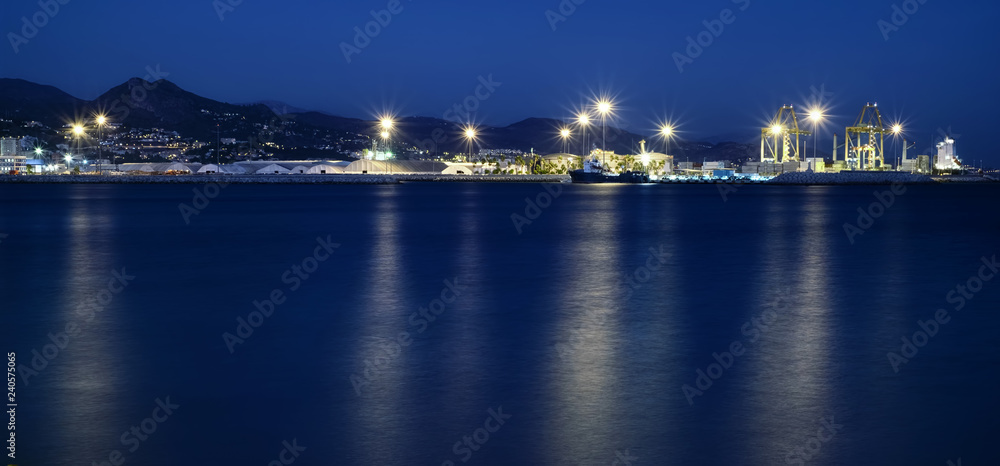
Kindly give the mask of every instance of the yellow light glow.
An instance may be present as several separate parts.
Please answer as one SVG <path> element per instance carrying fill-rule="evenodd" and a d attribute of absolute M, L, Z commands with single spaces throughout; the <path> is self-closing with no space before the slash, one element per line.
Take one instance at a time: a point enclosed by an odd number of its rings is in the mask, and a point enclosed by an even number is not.
<path fill-rule="evenodd" d="M 387 131 L 382 131 L 381 133 L 381 137 L 384 139 L 388 138 L 389 136 L 389 132 Z"/>
<path fill-rule="evenodd" d="M 103 115 L 98 115 L 95 120 L 97 124 L 103 126 L 106 122 L 107 121 L 105 116 Z"/>
<path fill-rule="evenodd" d="M 585 125 L 589 125 L 590 121 L 590 119 L 588 115 L 582 113 L 578 115 L 578 122 L 582 125 L 587 126 Z"/>
<path fill-rule="evenodd" d="M 599 112 L 603 115 L 605 115 L 611 111 L 611 104 L 609 101 L 603 100 L 605 101 L 599 101 L 598 104 L 598 108 Z"/>
<path fill-rule="evenodd" d="M 392 120 L 388 118 L 385 118 L 381 120 L 381 127 L 387 130 L 392 128 L 394 124 Z"/>
<path fill-rule="evenodd" d="M 561 137 L 565 138 L 569 137 L 570 133 L 571 132 L 567 129 L 562 129 L 560 132 Z"/>
<path fill-rule="evenodd" d="M 771 133 L 776 135 L 779 134 L 783 132 L 783 127 L 780 125 L 775 125 L 771 127 Z"/>
<path fill-rule="evenodd" d="M 897 124 L 892 127 L 892 130 L 894 134 L 899 134 L 902 130 L 902 126 Z"/>
<path fill-rule="evenodd" d="M 465 131 L 465 135 L 467 139 L 474 139 L 476 136 L 476 131 L 472 128 L 466 128 Z"/>
<path fill-rule="evenodd" d="M 823 117 L 822 113 L 817 110 L 814 110 L 809 113 L 809 118 L 814 122 L 819 122 L 822 118 Z"/>
<path fill-rule="evenodd" d="M 670 136 L 673 132 L 673 128 L 668 125 L 664 125 L 661 129 L 662 134 L 666 136 Z"/>
<path fill-rule="evenodd" d="M 72 130 L 74 134 L 78 136 L 84 134 L 84 129 L 82 125 L 76 124 L 77 125 L 73 125 Z"/>

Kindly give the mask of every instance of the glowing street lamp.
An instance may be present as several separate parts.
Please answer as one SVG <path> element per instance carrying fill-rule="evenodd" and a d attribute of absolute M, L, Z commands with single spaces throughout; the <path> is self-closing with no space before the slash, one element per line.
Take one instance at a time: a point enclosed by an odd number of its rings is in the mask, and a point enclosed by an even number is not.
<path fill-rule="evenodd" d="M 664 152 L 665 156 L 669 154 L 669 139 L 673 133 L 673 128 L 669 125 L 665 125 L 661 127 L 661 133 L 663 136 L 665 148 Z"/>
<path fill-rule="evenodd" d="M 563 141 L 563 148 L 562 152 L 565 153 L 568 151 L 567 146 L 567 141 L 569 137 L 571 134 L 570 130 L 566 128 L 564 128 L 560 130 L 560 136 L 562 137 Z"/>
<path fill-rule="evenodd" d="M 474 127 L 468 126 L 464 129 L 464 134 L 468 142 L 468 148 L 469 146 L 468 154 L 468 158 L 471 163 L 472 157 L 473 143 L 476 138 L 477 133 Z"/>
<path fill-rule="evenodd" d="M 607 116 L 612 110 L 612 104 L 609 100 L 603 99 L 597 102 L 597 111 L 601 114 L 602 126 L 602 162 L 606 162 L 605 157 L 606 159 L 606 122 Z"/>
<path fill-rule="evenodd" d="M 103 163 L 102 148 L 103 131 L 103 127 L 107 122 L 106 116 L 102 114 L 98 114 L 95 118 L 95 121 L 98 127 L 99 133 L 98 142 L 98 172 L 101 173 L 101 164 Z"/>
<path fill-rule="evenodd" d="M 590 118 L 588 114 L 584 113 L 577 114 L 577 121 L 581 129 L 583 137 L 582 138 L 582 142 L 581 157 L 587 157 L 586 151 L 588 130 L 587 129 L 590 123 Z"/>
<path fill-rule="evenodd" d="M 813 122 L 814 144 L 814 158 L 816 158 L 816 151 L 818 144 L 818 123 L 822 120 L 823 116 L 821 112 L 817 108 L 809 112 L 809 119 Z"/>
<path fill-rule="evenodd" d="M 773 125 L 771 128 L 771 133 L 776 136 L 782 133 L 784 128 L 780 125 Z"/>

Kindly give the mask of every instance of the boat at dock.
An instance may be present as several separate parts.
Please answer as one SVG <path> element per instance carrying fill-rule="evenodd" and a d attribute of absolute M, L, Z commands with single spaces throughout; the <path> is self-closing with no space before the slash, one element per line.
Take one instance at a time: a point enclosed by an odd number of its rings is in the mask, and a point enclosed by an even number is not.
<path fill-rule="evenodd" d="M 570 171 L 570 176 L 573 183 L 647 183 L 650 181 L 647 173 L 643 172 L 639 172 L 627 171 L 623 173 L 612 173 L 603 166 L 596 156 L 593 156 L 584 160 L 584 168 Z"/>

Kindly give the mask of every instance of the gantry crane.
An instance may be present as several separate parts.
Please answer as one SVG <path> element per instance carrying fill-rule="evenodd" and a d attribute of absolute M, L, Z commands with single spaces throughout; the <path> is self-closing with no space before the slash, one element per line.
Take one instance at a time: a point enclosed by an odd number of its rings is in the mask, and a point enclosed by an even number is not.
<path fill-rule="evenodd" d="M 801 162 L 799 153 L 800 141 L 800 136 L 807 136 L 813 133 L 799 129 L 798 121 L 793 106 L 786 105 L 779 110 L 769 127 L 761 129 L 761 163 L 768 163 Z M 793 145 L 792 140 L 793 134 L 795 138 Z"/>
<path fill-rule="evenodd" d="M 884 126 L 877 104 L 868 103 L 862 110 L 855 124 L 846 128 L 845 159 L 848 169 L 855 170 L 885 170 L 884 151 L 884 135 L 892 131 Z"/>

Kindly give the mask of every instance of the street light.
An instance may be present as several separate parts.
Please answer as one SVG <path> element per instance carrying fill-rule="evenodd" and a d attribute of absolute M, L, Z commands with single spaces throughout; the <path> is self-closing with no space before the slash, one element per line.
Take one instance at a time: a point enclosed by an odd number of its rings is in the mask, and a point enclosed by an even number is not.
<path fill-rule="evenodd" d="M 560 130 L 560 136 L 562 137 L 563 141 L 563 148 L 562 152 L 566 154 L 568 150 L 567 147 L 567 141 L 571 133 L 569 129 L 565 128 L 564 128 Z"/>
<path fill-rule="evenodd" d="M 103 161 L 102 150 L 103 128 L 107 121 L 106 117 L 102 114 L 98 114 L 95 119 L 95 121 L 97 124 L 99 132 L 98 145 L 98 173 L 100 174 L 102 166 Z"/>
<path fill-rule="evenodd" d="M 606 120 L 608 113 L 610 113 L 612 109 L 612 103 L 605 99 L 597 102 L 597 109 L 601 115 L 602 125 L 602 164 L 606 164 Z"/>
<path fill-rule="evenodd" d="M 823 116 L 821 112 L 817 108 L 809 112 L 809 119 L 813 122 L 814 136 L 814 160 L 816 157 L 816 149 L 818 145 L 818 123 L 822 120 Z"/>
<path fill-rule="evenodd" d="M 80 153 L 81 151 L 81 143 L 80 139 L 84 134 L 84 128 L 81 124 L 77 123 L 72 126 L 72 132 L 76 141 L 77 148 L 77 152 Z"/>
<path fill-rule="evenodd" d="M 587 157 L 586 151 L 587 143 L 587 138 L 588 132 L 586 128 L 590 123 L 590 118 L 588 114 L 584 113 L 577 114 L 577 121 L 581 129 L 583 137 L 582 138 L 582 142 L 581 157 Z"/>
<path fill-rule="evenodd" d="M 468 142 L 469 149 L 468 152 L 468 158 L 471 163 L 472 157 L 473 143 L 476 137 L 476 129 L 470 126 L 467 126 L 464 131 L 464 134 Z"/>
<path fill-rule="evenodd" d="M 895 136 L 897 136 L 901 133 L 903 128 L 900 124 L 894 124 L 891 129 L 894 136 L 893 143 L 893 148 L 895 145 L 896 141 Z M 898 169 L 901 162 L 897 162 L 897 169 Z M 905 149 L 906 142 L 904 138 L 904 147 Z M 901 159 L 901 156 L 896 159 L 898 160 Z"/>
<path fill-rule="evenodd" d="M 667 155 L 669 154 L 669 139 L 673 132 L 673 128 L 669 125 L 665 125 L 661 127 L 661 134 L 663 135 L 665 148 L 664 154 Z"/>

